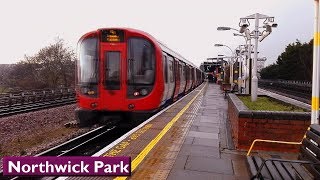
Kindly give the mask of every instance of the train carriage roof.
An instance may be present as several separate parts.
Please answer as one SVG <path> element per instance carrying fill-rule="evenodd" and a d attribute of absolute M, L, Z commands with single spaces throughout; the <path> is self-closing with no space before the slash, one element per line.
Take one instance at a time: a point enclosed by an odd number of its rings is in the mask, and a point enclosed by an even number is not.
<path fill-rule="evenodd" d="M 178 53 L 169 48 L 163 43 L 158 40 L 157 41 L 162 49 L 164 51 L 170 54 L 175 57 L 176 57 L 181 60 L 188 64 L 193 66 L 197 68 L 197 66 L 191 62 L 186 59 Z"/>

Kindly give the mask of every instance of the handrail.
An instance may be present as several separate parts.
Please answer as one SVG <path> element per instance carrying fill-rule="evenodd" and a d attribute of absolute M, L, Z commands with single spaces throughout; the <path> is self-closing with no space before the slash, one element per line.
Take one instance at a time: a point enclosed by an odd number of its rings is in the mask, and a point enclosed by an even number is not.
<path fill-rule="evenodd" d="M 251 145 L 249 150 L 246 156 L 249 156 L 251 151 L 253 147 L 256 142 L 268 142 L 273 143 L 286 144 L 301 145 L 302 143 L 302 141 L 298 142 L 294 142 L 282 141 L 269 140 L 259 139 L 255 139 Z"/>
<path fill-rule="evenodd" d="M 309 132 L 310 128 L 309 126 L 301 141 L 300 142 L 296 142 L 282 141 L 269 140 L 259 139 L 255 139 L 252 143 L 250 147 L 246 156 L 249 156 L 252 149 L 256 141 L 257 142 L 267 142 L 274 143 L 285 144 L 300 145 L 301 145 L 304 138 L 306 138 L 306 134 L 308 130 Z"/>

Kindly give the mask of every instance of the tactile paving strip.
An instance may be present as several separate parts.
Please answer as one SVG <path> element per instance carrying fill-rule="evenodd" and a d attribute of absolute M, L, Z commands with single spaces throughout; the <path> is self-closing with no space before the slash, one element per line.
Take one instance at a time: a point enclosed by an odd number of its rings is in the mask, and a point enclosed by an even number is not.
<path fill-rule="evenodd" d="M 140 168 L 136 170 L 139 171 L 139 174 L 135 175 L 134 177 L 132 176 L 127 179 L 144 180 L 161 180 L 166 179 L 170 171 L 171 170 L 163 170 L 147 169 L 140 169 Z"/>

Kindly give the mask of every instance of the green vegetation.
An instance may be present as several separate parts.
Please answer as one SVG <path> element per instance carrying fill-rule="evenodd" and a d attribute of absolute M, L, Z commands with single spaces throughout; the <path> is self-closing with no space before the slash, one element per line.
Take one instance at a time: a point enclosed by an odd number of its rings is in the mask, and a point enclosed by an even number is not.
<path fill-rule="evenodd" d="M 283 103 L 268 97 L 259 97 L 258 96 L 257 101 L 253 102 L 251 101 L 251 97 L 249 96 L 238 96 L 239 99 L 251 110 L 256 110 L 275 111 L 287 111 L 298 112 L 302 112 L 307 111 L 303 109 L 289 104 Z"/>
<path fill-rule="evenodd" d="M 307 43 L 302 43 L 298 40 L 295 41 L 297 42 L 289 44 L 286 48 L 285 51 L 278 56 L 276 63 L 268 66 L 262 69 L 260 73 L 262 79 L 274 79 L 295 80 L 304 80 L 311 81 L 312 77 L 313 45 L 313 39 Z"/>

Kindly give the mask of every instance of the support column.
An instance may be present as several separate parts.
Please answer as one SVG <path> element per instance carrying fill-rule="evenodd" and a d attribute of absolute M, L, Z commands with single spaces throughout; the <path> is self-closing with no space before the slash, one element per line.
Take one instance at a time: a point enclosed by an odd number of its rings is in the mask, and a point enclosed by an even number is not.
<path fill-rule="evenodd" d="M 319 0 L 315 0 L 314 2 L 315 6 L 314 11 L 314 33 L 313 52 L 313 67 L 312 86 L 312 101 L 311 108 L 312 106 L 311 119 L 311 124 L 319 124 L 319 83 L 320 77 L 319 68 L 320 62 L 319 64 L 320 39 L 320 35 L 319 28 L 320 30 L 319 13 Z"/>
<path fill-rule="evenodd" d="M 251 101 L 253 102 L 257 100 L 257 92 L 258 86 L 257 69 L 257 65 L 258 47 L 259 29 L 259 20 L 258 13 L 256 13 L 255 16 L 255 30 L 254 34 L 255 42 L 255 48 L 253 65 L 252 74 L 252 80 L 251 97 Z"/>

